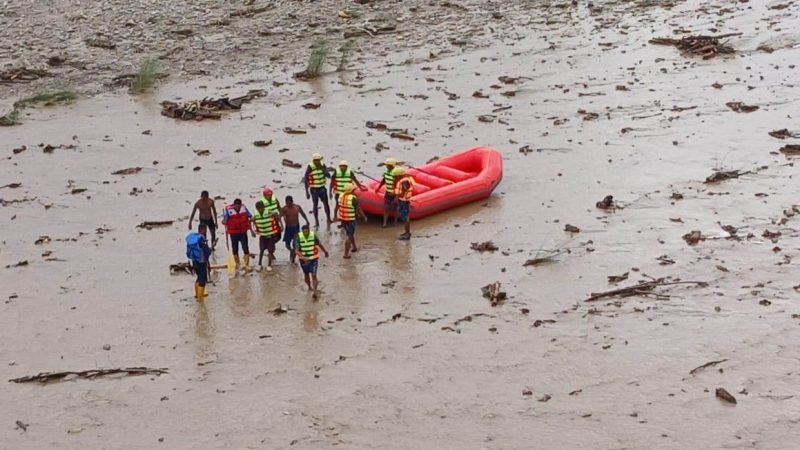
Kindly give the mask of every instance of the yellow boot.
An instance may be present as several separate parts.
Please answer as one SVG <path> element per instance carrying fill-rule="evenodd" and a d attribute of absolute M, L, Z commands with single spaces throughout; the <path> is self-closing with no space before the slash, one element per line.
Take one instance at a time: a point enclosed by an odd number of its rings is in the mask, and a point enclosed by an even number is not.
<path fill-rule="evenodd" d="M 249 254 L 245 254 L 244 257 L 244 268 L 245 270 L 249 270 L 250 266 L 250 258 Z"/>
<path fill-rule="evenodd" d="M 203 286 L 199 286 L 198 284 L 197 288 L 197 292 L 198 292 L 197 296 L 197 300 L 202 302 L 207 295 L 205 292 L 205 287 Z"/>
<path fill-rule="evenodd" d="M 199 289 L 200 287 L 198 283 L 196 281 L 194 284 L 194 289 L 195 297 L 198 301 L 201 297 L 200 296 Z"/>

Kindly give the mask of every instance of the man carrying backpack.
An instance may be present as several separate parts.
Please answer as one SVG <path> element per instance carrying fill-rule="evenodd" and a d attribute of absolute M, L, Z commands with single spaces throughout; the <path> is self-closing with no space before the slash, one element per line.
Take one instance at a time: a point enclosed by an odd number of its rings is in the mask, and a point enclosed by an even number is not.
<path fill-rule="evenodd" d="M 195 284 L 195 297 L 197 301 L 202 301 L 205 296 L 205 287 L 208 281 L 209 268 L 208 263 L 211 252 L 205 237 L 207 230 L 207 226 L 201 223 L 198 227 L 198 231 L 189 233 L 186 238 L 186 257 L 190 260 L 197 278 Z"/>

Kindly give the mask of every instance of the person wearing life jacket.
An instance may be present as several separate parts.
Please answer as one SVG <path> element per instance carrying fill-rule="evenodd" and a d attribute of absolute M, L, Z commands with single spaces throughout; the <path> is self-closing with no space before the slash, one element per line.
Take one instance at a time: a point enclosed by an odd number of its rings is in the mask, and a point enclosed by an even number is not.
<path fill-rule="evenodd" d="M 335 200 L 335 205 L 338 205 L 340 197 L 349 185 L 353 184 L 363 191 L 367 189 L 357 180 L 354 172 L 350 169 L 347 161 L 342 160 L 332 176 L 330 184 L 330 198 Z M 338 206 L 334 210 L 334 222 L 338 217 Z"/>
<path fill-rule="evenodd" d="M 249 253 L 248 237 L 247 234 L 249 230 L 255 238 L 255 234 L 251 229 L 250 221 L 253 216 L 242 203 L 241 199 L 236 198 L 232 204 L 225 207 L 223 218 L 223 223 L 226 229 L 226 234 L 229 236 L 234 258 L 237 268 L 241 267 L 238 251 L 240 244 L 244 253 L 244 269 L 249 268 L 249 262 L 250 258 Z"/>
<path fill-rule="evenodd" d="M 318 283 L 317 273 L 319 256 L 319 252 L 321 249 L 327 259 L 329 253 L 319 240 L 315 233 L 311 231 L 308 224 L 304 224 L 296 239 L 297 256 L 304 274 L 304 278 L 309 290 L 316 294 Z"/>
<path fill-rule="evenodd" d="M 205 290 L 208 280 L 209 267 L 208 263 L 211 252 L 206 239 L 207 226 L 204 224 L 199 224 L 197 232 L 190 232 L 186 237 L 186 256 L 190 261 L 196 276 L 196 281 L 194 285 L 195 293 L 195 297 L 197 301 L 202 301 L 206 295 Z"/>
<path fill-rule="evenodd" d="M 268 260 L 267 271 L 272 271 L 272 264 L 275 258 L 275 254 L 276 243 L 280 240 L 281 230 L 279 221 L 280 215 L 276 212 L 270 213 L 265 207 L 263 201 L 257 201 L 256 206 L 257 213 L 253 217 L 251 221 L 253 232 L 259 234 L 259 248 L 260 246 L 258 265 L 263 268 L 263 255 L 266 250 L 268 253 Z"/>
<path fill-rule="evenodd" d="M 304 177 L 304 183 L 307 199 L 312 199 L 315 222 L 315 228 L 319 228 L 318 209 L 318 205 L 321 200 L 326 216 L 328 225 L 331 225 L 330 209 L 326 187 L 326 178 L 330 178 L 330 174 L 323 162 L 322 156 L 318 153 L 312 154 L 312 160 L 307 167 Z"/>
<path fill-rule="evenodd" d="M 349 253 L 358 251 L 355 239 L 356 220 L 360 217 L 366 222 L 367 218 L 363 211 L 358 204 L 357 198 L 354 194 L 355 188 L 354 184 L 349 184 L 344 190 L 337 203 L 338 217 L 346 234 L 345 248 L 343 258 L 348 259 L 352 257 Z"/>
<path fill-rule="evenodd" d="M 397 167 L 397 161 L 393 158 L 389 158 L 384 161 L 385 171 L 382 178 L 379 182 L 378 186 L 375 189 L 376 194 L 381 186 L 385 186 L 384 202 L 383 221 L 383 228 L 387 226 L 388 217 L 390 213 L 394 215 L 394 224 L 397 225 L 397 202 L 394 191 L 395 185 L 394 169 Z"/>
<path fill-rule="evenodd" d="M 262 193 L 262 197 L 261 201 L 263 204 L 268 215 L 269 214 L 280 214 L 281 206 L 279 201 L 277 195 L 275 195 L 271 188 L 265 187 Z"/>
<path fill-rule="evenodd" d="M 411 236 L 410 231 L 410 217 L 411 201 L 413 194 L 413 190 L 416 183 L 412 175 L 406 173 L 405 169 L 401 167 L 396 167 L 394 171 L 395 195 L 398 201 L 398 214 L 400 221 L 404 223 L 404 233 L 399 236 L 399 240 L 409 240 Z"/>

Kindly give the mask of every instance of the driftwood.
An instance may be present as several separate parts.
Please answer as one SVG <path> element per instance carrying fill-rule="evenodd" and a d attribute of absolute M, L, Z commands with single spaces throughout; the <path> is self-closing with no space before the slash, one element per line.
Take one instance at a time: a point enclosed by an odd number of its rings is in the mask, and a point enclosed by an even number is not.
<path fill-rule="evenodd" d="M 132 368 L 99 369 L 95 369 L 83 371 L 43 372 L 36 375 L 22 377 L 8 380 L 9 382 L 20 383 L 29 383 L 33 382 L 40 383 L 47 383 L 53 381 L 61 381 L 67 379 L 79 378 L 88 379 L 94 379 L 111 375 L 122 374 L 126 376 L 145 375 L 159 375 L 168 373 L 168 369 L 164 368 L 130 367 Z"/>
<path fill-rule="evenodd" d="M 727 357 L 726 359 L 718 360 L 714 361 L 710 361 L 704 364 L 693 369 L 689 372 L 689 375 L 694 375 L 698 372 L 707 368 L 710 367 L 716 366 L 718 364 L 728 361 Z"/>
<path fill-rule="evenodd" d="M 645 282 L 635 285 L 598 293 L 592 293 L 584 302 L 595 302 L 610 297 L 624 297 L 648 295 L 657 287 L 687 284 L 693 284 L 703 288 L 709 284 L 703 281 L 687 281 L 667 282 L 662 279 L 649 282 Z"/>
<path fill-rule="evenodd" d="M 262 90 L 253 90 L 242 96 L 234 98 L 206 98 L 196 101 L 191 101 L 180 103 L 168 101 L 161 102 L 162 110 L 161 114 L 168 117 L 185 120 L 221 119 L 222 115 L 221 112 L 241 109 L 243 104 L 251 101 L 256 98 L 266 95 L 266 91 Z"/>
<path fill-rule="evenodd" d="M 701 35 L 691 36 L 687 36 L 680 39 L 662 38 L 653 38 L 648 42 L 655 45 L 668 45 L 673 46 L 684 52 L 700 56 L 704 59 L 709 59 L 721 54 L 735 54 L 735 49 L 729 46 L 724 42 L 719 41 L 727 37 L 742 35 L 742 33 L 730 33 L 717 36 L 705 36 Z"/>

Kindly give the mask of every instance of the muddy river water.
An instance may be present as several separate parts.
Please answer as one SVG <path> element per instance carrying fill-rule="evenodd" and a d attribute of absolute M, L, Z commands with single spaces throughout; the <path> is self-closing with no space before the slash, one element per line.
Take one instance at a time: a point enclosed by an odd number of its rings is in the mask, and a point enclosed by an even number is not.
<path fill-rule="evenodd" d="M 601 15 L 584 4 L 566 7 L 550 21 L 534 17 L 492 45 L 430 60 L 424 48 L 397 55 L 393 66 L 363 61 L 355 70 L 329 74 L 312 83 L 293 81 L 290 74 L 269 72 L 164 84 L 151 95 L 103 94 L 60 107 L 31 109 L 20 126 L 0 129 L 4 157 L 0 163 L 0 185 L 19 182 L 21 187 L 0 189 L 2 222 L 0 332 L 0 448 L 204 449 L 309 448 L 390 449 L 611 449 L 796 448 L 800 439 L 800 316 L 798 271 L 797 167 L 777 150 L 789 143 L 767 135 L 773 129 L 799 130 L 800 51 L 794 33 L 800 23 L 798 2 L 690 2 L 623 15 Z M 320 265 L 321 296 L 314 302 L 281 248 L 274 273 L 217 274 L 204 304 L 194 301 L 190 275 L 170 275 L 168 265 L 182 261 L 190 206 L 204 188 L 221 197 L 217 208 L 239 196 L 252 206 L 264 185 L 303 200 L 300 170 L 281 166 L 283 157 L 303 163 L 316 151 L 378 177 L 380 161 L 389 156 L 415 164 L 482 144 L 504 153 L 505 177 L 491 199 L 413 223 L 411 242 L 396 241 L 399 228 L 383 230 L 376 219 L 358 229 L 361 252 L 343 261 L 343 235 L 335 228 L 319 232 L 332 255 Z M 219 121 L 178 122 L 159 115 L 161 100 L 239 94 L 264 87 L 270 92 Z M 742 32 L 728 41 L 739 54 L 705 60 L 646 42 L 653 36 L 673 37 L 675 28 L 702 34 Z M 137 366 L 167 368 L 165 375 L 17 384 L 5 380 L 41 372 Z M 661 277 L 709 284 L 668 286 L 651 295 L 583 302 L 591 294 Z M 367 119 L 410 130 L 416 141 L 399 140 L 364 126 Z M 509 299 L 493 308 L 479 288 L 498 280 Z M 524 267 L 523 262 L 550 248 L 563 250 L 551 263 Z M 716 185 L 702 182 L 717 169 L 749 172 Z M 612 212 L 596 209 L 595 203 L 611 193 L 620 207 Z M 725 105 L 733 100 L 760 107 L 752 113 L 736 113 Z M 146 230 L 136 226 L 147 220 L 175 220 L 172 226 Z M 478 254 L 469 243 L 489 240 L 500 250 Z M 720 386 L 737 398 L 736 406 L 714 398 Z M 705 239 L 690 247 L 681 237 L 696 229 Z M 141 166 L 138 174 L 118 177 L 111 172 Z M 611 286 L 606 277 L 626 273 L 629 279 Z M 690 374 L 691 369 L 719 359 L 726 361 Z M 285 126 L 308 131 L 301 135 L 283 133 Z M 254 147 L 252 141 L 272 139 L 270 147 Z M 566 223 L 581 228 L 578 234 L 564 232 Z M 215 261 L 226 261 L 222 245 Z M 775 52 L 755 51 L 767 43 Z M 57 147 L 46 154 L 39 143 Z"/>

